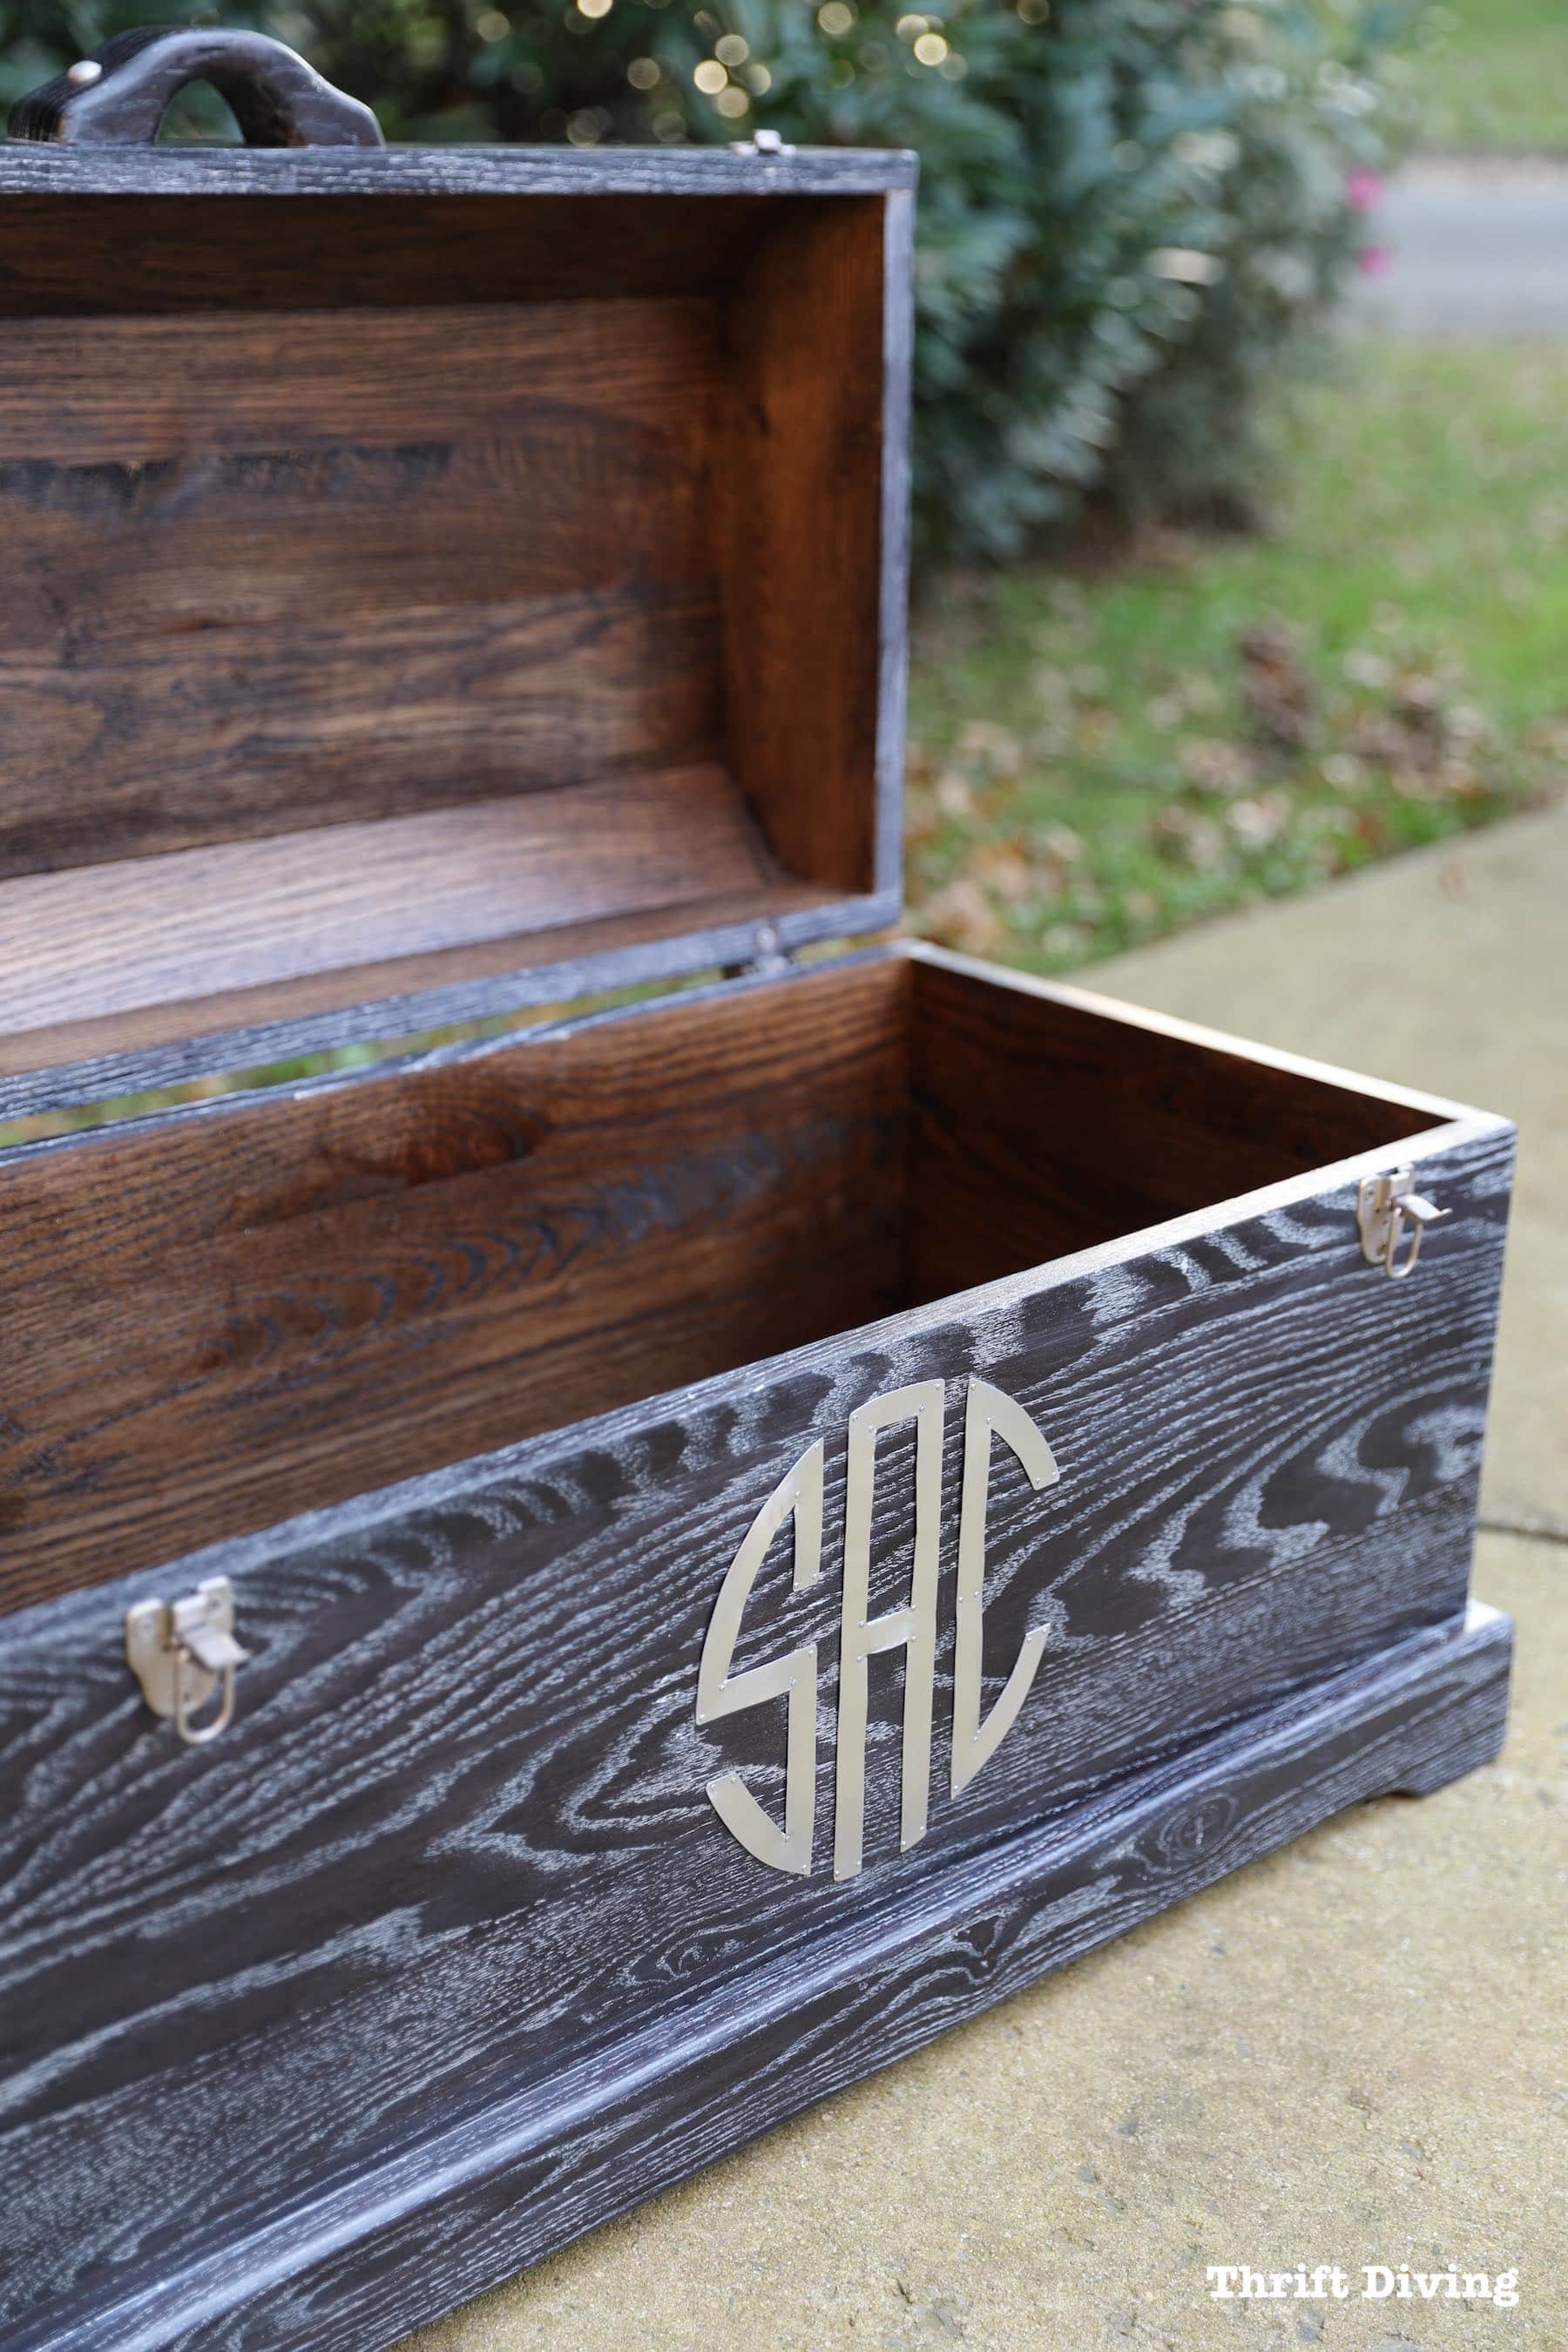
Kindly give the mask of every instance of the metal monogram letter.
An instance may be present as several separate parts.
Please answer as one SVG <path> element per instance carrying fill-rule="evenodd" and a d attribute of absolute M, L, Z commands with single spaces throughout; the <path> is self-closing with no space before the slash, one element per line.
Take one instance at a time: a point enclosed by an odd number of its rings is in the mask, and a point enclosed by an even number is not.
<path fill-rule="evenodd" d="M 747 1851 L 776 1870 L 805 1874 L 811 1870 L 815 1805 L 816 1671 L 815 1644 L 805 1644 L 780 1658 L 730 1677 L 729 1670 L 746 1601 L 775 1536 L 792 1515 L 795 1522 L 794 1589 L 802 1590 L 815 1581 L 821 1567 L 824 1446 L 818 1440 L 781 1482 L 747 1534 L 723 1581 L 703 1646 L 699 1672 L 697 1719 L 700 1726 L 788 1695 L 784 1827 L 782 1832 L 762 1810 L 735 1772 L 709 1782 L 706 1792 L 724 1823 Z"/>
<path fill-rule="evenodd" d="M 844 1577 L 837 1718 L 834 1877 L 855 1875 L 861 1869 L 868 1658 L 873 1654 L 905 1646 L 900 1844 L 905 1851 L 923 1836 L 927 1826 L 938 1579 L 944 1390 L 935 1379 L 886 1393 L 852 1412 L 848 1432 Z M 913 1552 L 908 1605 L 868 1621 L 871 1531 L 878 1431 L 913 1416 L 917 1423 Z"/>
<path fill-rule="evenodd" d="M 991 1757 L 1016 1719 L 1031 1685 L 1048 1636 L 1045 1627 L 1027 1633 L 1005 1685 L 985 1723 L 980 1721 L 983 1651 L 984 1556 L 992 1434 L 997 1433 L 1019 1460 L 1037 1493 L 1058 1481 L 1059 1473 L 1047 1442 L 1018 1403 L 991 1385 L 972 1376 L 967 1397 L 959 1548 L 951 1782 L 952 1793 L 958 1794 Z"/>
<path fill-rule="evenodd" d="M 835 1792 L 834 1876 L 850 1878 L 862 1869 L 869 1659 L 900 1646 L 904 1651 L 900 1842 L 905 1851 L 922 1839 L 928 1827 L 941 1525 L 945 1384 L 934 1378 L 875 1397 L 850 1413 L 847 1435 Z M 820 1575 L 826 1450 L 818 1439 L 781 1482 L 749 1529 L 721 1586 L 700 1662 L 696 1717 L 699 1726 L 788 1696 L 784 1828 L 769 1818 L 733 1770 L 709 1782 L 706 1792 L 727 1827 L 747 1852 L 774 1869 L 807 1875 L 812 1868 L 816 1800 L 817 1664 L 815 1642 L 735 1675 L 730 1671 L 745 1607 L 771 1547 L 788 1519 L 795 1522 L 794 1588 L 803 1591 Z M 968 1385 L 959 1532 L 951 1787 L 959 1795 L 994 1752 L 1016 1718 L 1032 1685 L 1048 1636 L 1042 1627 L 1026 1635 L 1000 1696 L 983 1723 L 984 1588 L 992 1439 L 998 1436 L 1017 1459 L 1037 1495 L 1060 1475 L 1049 1445 L 1023 1407 L 989 1383 L 972 1376 Z M 913 1419 L 916 1430 L 911 1540 L 909 1601 L 874 1619 L 868 1615 L 879 1433 Z"/>

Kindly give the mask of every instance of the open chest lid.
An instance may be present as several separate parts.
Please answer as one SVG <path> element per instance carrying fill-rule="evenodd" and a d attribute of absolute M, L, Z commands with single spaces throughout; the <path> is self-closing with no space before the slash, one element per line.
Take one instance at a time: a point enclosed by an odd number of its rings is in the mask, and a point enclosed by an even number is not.
<path fill-rule="evenodd" d="M 7 583 L 0 606 L 0 1114 L 16 1114 L 707 968 L 884 927 L 899 917 L 913 158 L 873 152 L 387 150 L 287 52 L 253 36 L 175 34 L 104 59 L 95 121 L 65 82 L 24 105 L 0 153 L 0 500 Z M 248 136 L 345 137 L 346 143 L 195 150 L 153 144 L 169 84 L 197 77 L 226 89 Z"/>

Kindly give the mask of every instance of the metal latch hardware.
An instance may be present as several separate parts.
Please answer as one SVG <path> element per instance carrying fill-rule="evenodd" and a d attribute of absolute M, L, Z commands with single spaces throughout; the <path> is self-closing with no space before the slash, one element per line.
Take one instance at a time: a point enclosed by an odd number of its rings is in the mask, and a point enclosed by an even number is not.
<path fill-rule="evenodd" d="M 1363 1179 L 1358 1188 L 1357 1218 L 1363 1256 L 1369 1264 L 1381 1265 L 1390 1279 L 1405 1278 L 1415 1266 L 1425 1228 L 1452 1213 L 1414 1192 L 1415 1169 L 1405 1165 L 1388 1173 Z M 1409 1228 L 1409 1247 L 1401 1258 L 1398 1250 L 1407 1224 Z"/>
<path fill-rule="evenodd" d="M 763 128 L 758 130 L 751 139 L 730 142 L 731 152 L 744 156 L 757 156 L 770 160 L 795 155 L 795 146 L 784 142 L 778 131 Z"/>
<path fill-rule="evenodd" d="M 235 1597 L 228 1578 L 205 1579 L 188 1597 L 170 1604 L 155 1599 L 138 1603 L 128 1612 L 125 1622 L 126 1655 L 150 1708 L 162 1718 L 174 1720 L 180 1739 L 199 1746 L 216 1738 L 228 1726 L 234 1715 L 236 1669 L 249 1657 L 234 1635 Z M 216 1690 L 220 1697 L 216 1714 L 202 1724 L 196 1720 Z"/>
<path fill-rule="evenodd" d="M 753 978 L 782 975 L 795 969 L 789 950 L 783 946 L 778 930 L 773 923 L 764 921 L 757 925 L 752 938 L 752 952 L 746 961 L 721 967 L 724 979 Z"/>
<path fill-rule="evenodd" d="M 771 923 L 763 922 L 758 925 L 754 935 L 753 956 L 744 969 L 751 975 L 777 975 L 791 969 L 791 961 L 788 951 L 784 949 L 776 928 Z"/>

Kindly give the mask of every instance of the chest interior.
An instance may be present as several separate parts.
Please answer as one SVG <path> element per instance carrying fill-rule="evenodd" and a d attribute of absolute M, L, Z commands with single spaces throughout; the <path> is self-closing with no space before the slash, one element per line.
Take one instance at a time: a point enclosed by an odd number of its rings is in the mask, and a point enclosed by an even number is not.
<path fill-rule="evenodd" d="M 1420 1130 L 1430 1114 L 934 959 L 893 951 L 668 1001 L 398 1069 L 229 1101 L 0 1157 L 0 1314 L 6 1334 L 5 1414 L 0 1427 L 0 1607 L 21 1605 L 844 1332 Z"/>
<path fill-rule="evenodd" d="M 336 1009 L 743 919 L 778 922 L 858 899 L 896 877 L 896 838 L 877 839 L 884 349 L 884 204 L 881 197 L 407 195 L 10 197 L 0 292 L 0 512 L 9 583 L 0 622 L 0 1076 Z"/>

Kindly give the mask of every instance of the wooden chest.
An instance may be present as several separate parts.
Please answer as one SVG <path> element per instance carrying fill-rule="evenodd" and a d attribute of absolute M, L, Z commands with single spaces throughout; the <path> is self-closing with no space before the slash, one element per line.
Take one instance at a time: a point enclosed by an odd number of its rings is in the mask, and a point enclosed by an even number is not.
<path fill-rule="evenodd" d="M 14 1117 L 351 1043 L 369 1066 L 18 1146 L 0 1155 L 0 2334 L 8 2352 L 367 2352 L 787 2115 L 1358 1798 L 1433 1789 L 1497 1749 L 1510 1628 L 1467 1591 L 1511 1152 L 1508 1123 L 895 941 L 799 960 L 813 942 L 868 940 L 898 916 L 912 162 L 878 153 L 384 151 L 278 61 L 189 34 L 37 101 L 1 158 L 0 1115 Z M 226 75 L 248 130 L 343 143 L 204 152 L 95 142 L 151 134 L 172 78 Z M 400 1060 L 393 1042 L 466 1016 L 582 1000 L 572 1018 Z M 697 982 L 605 1011 L 584 1001 L 638 983 Z"/>

